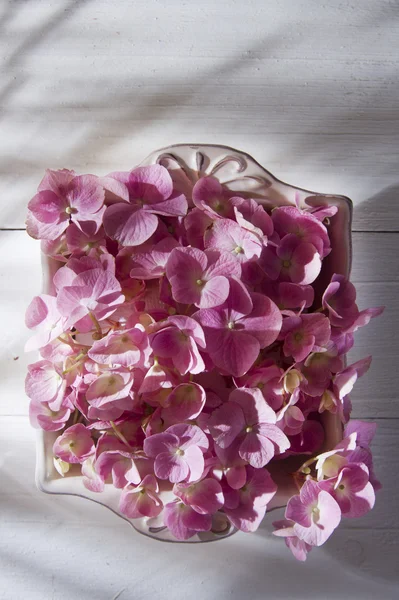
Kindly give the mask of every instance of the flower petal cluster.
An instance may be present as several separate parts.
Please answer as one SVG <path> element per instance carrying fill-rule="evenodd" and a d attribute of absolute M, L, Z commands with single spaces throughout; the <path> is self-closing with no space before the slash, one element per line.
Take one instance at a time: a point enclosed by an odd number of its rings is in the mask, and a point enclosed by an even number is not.
<path fill-rule="evenodd" d="M 83 485 L 97 494 L 112 486 L 119 495 L 119 511 L 128 518 L 167 528 L 175 539 L 186 540 L 210 532 L 223 534 L 236 528 L 246 532 L 256 531 L 278 490 L 280 468 L 294 478 L 298 491 L 288 502 L 284 519 L 276 523 L 276 530 L 299 561 L 305 560 L 309 550 L 326 542 L 342 518 L 359 518 L 374 506 L 376 492 L 381 486 L 374 473 L 370 443 L 374 433 L 374 425 L 350 420 L 352 387 L 370 366 L 370 356 L 347 367 L 345 356 L 354 344 L 354 332 L 382 312 L 382 308 L 358 309 L 354 285 L 342 275 L 331 273 L 327 256 L 335 250 L 330 244 L 329 227 L 338 209 L 330 206 L 285 205 L 267 209 L 245 190 L 233 190 L 214 175 L 201 177 L 192 185 L 181 186 L 173 173 L 159 163 L 101 177 L 77 174 L 70 170 L 48 171 L 28 207 L 27 230 L 32 237 L 40 239 L 53 273 L 45 294 L 34 297 L 26 312 L 26 324 L 32 333 L 25 349 L 40 351 L 40 357 L 29 366 L 25 384 L 32 426 L 55 433 L 54 467 L 61 478 L 70 470 L 81 473 Z M 343 439 L 332 449 L 324 426 L 329 418 L 342 424 Z"/>

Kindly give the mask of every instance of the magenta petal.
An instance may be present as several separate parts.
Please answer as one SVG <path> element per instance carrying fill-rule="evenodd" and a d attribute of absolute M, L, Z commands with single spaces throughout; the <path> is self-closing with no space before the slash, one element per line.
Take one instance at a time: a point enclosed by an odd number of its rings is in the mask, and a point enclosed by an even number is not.
<path fill-rule="evenodd" d="M 104 227 L 108 236 L 118 241 L 125 246 L 137 246 L 147 241 L 156 230 L 158 225 L 158 218 L 154 215 L 136 206 L 125 203 L 119 203 L 109 206 L 106 210 L 104 216 Z"/>
<path fill-rule="evenodd" d="M 265 348 L 276 340 L 280 331 L 282 323 L 282 316 L 280 311 L 276 305 L 269 298 L 258 293 L 252 293 L 251 297 L 253 304 L 253 309 L 251 313 L 242 320 L 246 332 L 250 334 L 258 340 L 261 348 Z"/>

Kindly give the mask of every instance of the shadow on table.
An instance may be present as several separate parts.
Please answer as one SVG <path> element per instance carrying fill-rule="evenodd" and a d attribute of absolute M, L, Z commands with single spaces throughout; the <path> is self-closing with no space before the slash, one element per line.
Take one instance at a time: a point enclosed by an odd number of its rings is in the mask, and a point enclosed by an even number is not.
<path fill-rule="evenodd" d="M 355 216 L 357 228 L 361 230 L 381 231 L 388 228 L 389 231 L 399 231 L 399 221 L 398 217 L 399 199 L 399 183 L 384 188 L 373 196 L 365 200 L 355 208 Z"/>

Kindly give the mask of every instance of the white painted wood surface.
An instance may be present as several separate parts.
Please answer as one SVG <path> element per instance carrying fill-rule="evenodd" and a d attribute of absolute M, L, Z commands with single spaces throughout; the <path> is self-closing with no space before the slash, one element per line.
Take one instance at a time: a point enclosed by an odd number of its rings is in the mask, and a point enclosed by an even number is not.
<path fill-rule="evenodd" d="M 268 0 L 197 2 L 193 0 L 121 0 L 117 2 L 97 0 L 0 0 L 0 306 L 3 319 L 0 369 L 0 599 L 127 600 L 183 598 L 222 599 L 391 599 L 398 598 L 398 552 L 399 504 L 397 496 L 399 412 L 396 381 L 398 368 L 399 218 L 399 132 L 398 89 L 399 3 L 395 0 Z M 202 142 L 229 144 L 249 152 L 278 177 L 307 188 L 350 196 L 355 202 L 353 280 L 358 284 L 359 306 L 386 304 L 386 313 L 358 334 L 353 361 L 372 352 L 375 358 L 369 374 L 359 381 L 353 399 L 355 416 L 379 421 L 374 449 L 377 471 L 384 484 L 374 511 L 360 521 L 346 521 L 323 548 L 311 554 L 306 564 L 296 564 L 280 541 L 270 537 L 270 517 L 257 535 L 238 534 L 223 542 L 202 546 L 166 545 L 138 536 L 127 524 L 102 507 L 75 498 L 43 496 L 34 487 L 34 432 L 29 428 L 23 386 L 26 366 L 33 356 L 23 356 L 24 330 L 23 313 L 31 297 L 40 291 L 40 261 L 38 244 L 16 229 L 23 227 L 25 208 L 46 167 L 65 167 L 102 174 L 115 169 L 128 169 L 154 149 L 176 142 Z"/>

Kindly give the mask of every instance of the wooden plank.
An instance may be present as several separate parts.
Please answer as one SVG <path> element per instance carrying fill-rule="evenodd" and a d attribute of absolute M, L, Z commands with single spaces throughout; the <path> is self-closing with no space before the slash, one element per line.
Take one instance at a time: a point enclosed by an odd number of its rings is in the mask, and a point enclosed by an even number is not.
<path fill-rule="evenodd" d="M 290 555 L 283 542 L 271 536 L 271 522 L 281 516 L 281 510 L 270 514 L 256 535 L 240 533 L 222 542 L 192 547 L 176 544 L 163 545 L 136 533 L 124 522 L 104 508 L 79 498 L 44 495 L 35 489 L 33 480 L 34 458 L 34 435 L 25 418 L 0 418 L 0 437 L 5 452 L 1 457 L 2 484 L 0 494 L 2 540 L 7 540 L 7 547 L 0 546 L 3 591 L 8 593 L 0 598 L 12 600 L 22 597 L 22 590 L 30 588 L 29 600 L 53 597 L 57 600 L 111 598 L 123 589 L 126 598 L 165 598 L 174 585 L 183 585 L 187 599 L 197 597 L 199 588 L 203 599 L 223 598 L 264 600 L 265 584 L 270 598 L 306 598 L 310 588 L 321 598 L 349 597 L 370 599 L 381 598 L 389 600 L 397 597 L 398 502 L 393 474 L 398 460 L 397 422 L 381 421 L 374 445 L 374 452 L 377 470 L 384 483 L 384 489 L 379 493 L 376 508 L 371 514 L 357 521 L 344 521 L 323 548 L 314 550 L 305 564 L 297 563 Z M 303 597 L 297 594 L 298 586 L 305 591 Z M 52 543 L 42 543 L 50 537 Z M 186 576 L 182 581 L 182 568 Z"/>
<path fill-rule="evenodd" d="M 358 303 L 361 308 L 386 305 L 385 313 L 357 332 L 355 348 L 351 352 L 349 358 L 351 362 L 373 353 L 373 362 L 370 372 L 357 382 L 353 395 L 354 414 L 358 417 L 399 417 L 399 409 L 392 377 L 399 359 L 397 341 L 399 333 L 398 328 L 399 267 L 398 262 L 386 258 L 395 256 L 395 249 L 399 240 L 399 234 L 354 234 L 354 254 L 353 277 L 358 289 Z M 7 259 L 0 264 L 0 279 L 2 291 L 0 302 L 1 313 L 7 315 L 7 326 L 3 334 L 4 343 L 0 349 L 0 375 L 5 391 L 0 406 L 0 414 L 26 414 L 28 404 L 24 392 L 24 382 L 27 364 L 36 360 L 36 353 L 24 354 L 23 346 L 30 333 L 24 327 L 23 317 L 25 309 L 34 295 L 41 291 L 41 273 L 39 243 L 29 238 L 23 231 L 1 231 L 0 236 L 0 250 Z M 383 282 L 389 278 L 391 283 Z"/>

